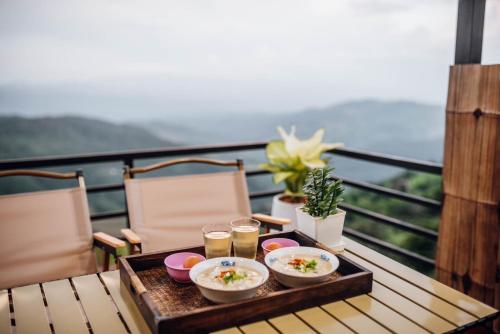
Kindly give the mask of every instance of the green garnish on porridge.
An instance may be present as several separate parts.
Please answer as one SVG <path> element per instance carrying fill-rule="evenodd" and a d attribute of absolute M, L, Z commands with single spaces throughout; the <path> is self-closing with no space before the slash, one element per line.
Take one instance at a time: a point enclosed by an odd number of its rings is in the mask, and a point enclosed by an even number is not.
<path fill-rule="evenodd" d="M 216 276 L 216 277 L 223 280 L 225 284 L 230 284 L 228 283 L 232 282 L 246 278 L 247 275 L 244 273 L 237 273 L 236 270 L 232 269 L 228 269 L 230 270 L 223 271 L 222 270 L 218 276 Z"/>
<path fill-rule="evenodd" d="M 310 260 L 309 261 L 301 258 L 293 258 L 288 264 L 294 268 L 296 270 L 302 273 L 310 272 L 314 272 L 316 268 L 318 262 L 314 259 Z"/>

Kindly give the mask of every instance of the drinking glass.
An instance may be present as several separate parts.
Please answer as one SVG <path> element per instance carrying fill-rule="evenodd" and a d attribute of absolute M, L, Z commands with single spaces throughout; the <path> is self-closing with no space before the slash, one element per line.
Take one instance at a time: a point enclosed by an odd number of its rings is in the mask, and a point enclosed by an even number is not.
<path fill-rule="evenodd" d="M 231 221 L 232 232 L 233 238 L 234 256 L 247 258 L 252 259 L 256 258 L 260 222 L 256 220 L 249 218 L 240 218 L 235 220 Z"/>
<path fill-rule="evenodd" d="M 207 259 L 218 257 L 229 257 L 231 253 L 232 236 L 231 232 L 232 232 L 231 226 L 227 225 L 219 224 L 214 225 L 206 225 L 202 227 L 205 249 L 205 255 Z"/>

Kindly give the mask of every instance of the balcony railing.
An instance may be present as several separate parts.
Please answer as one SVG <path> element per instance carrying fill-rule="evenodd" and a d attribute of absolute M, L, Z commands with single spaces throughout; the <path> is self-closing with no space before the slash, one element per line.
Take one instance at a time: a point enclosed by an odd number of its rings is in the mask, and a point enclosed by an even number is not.
<path fill-rule="evenodd" d="M 216 145 L 181 147 L 173 147 L 145 150 L 133 150 L 117 152 L 88 154 L 7 160 L 0 161 L 0 169 L 42 168 L 66 166 L 95 163 L 123 162 L 124 165 L 133 166 L 135 161 L 144 159 L 176 157 L 180 156 L 261 150 L 265 148 L 267 141 L 258 142 Z M 409 159 L 396 156 L 346 148 L 338 148 L 328 153 L 348 158 L 416 171 L 442 175 L 442 165 L 437 163 Z M 436 231 L 426 228 L 347 203 L 342 203 L 341 208 L 347 211 L 386 225 L 424 237 L 432 241 L 436 241 L 438 236 Z M 433 209 L 440 209 L 442 202 L 370 183 L 342 177 L 344 184 L 351 187 L 360 189 L 391 197 Z M 367 243 L 389 251 L 403 257 L 410 259 L 426 266 L 434 266 L 436 262 L 432 259 L 348 227 L 344 227 L 344 233 Z M 124 189 L 123 183 L 94 185 L 87 187 L 87 192 L 91 194 L 115 191 Z M 127 210 L 91 214 L 92 221 L 127 216 Z M 282 192 L 281 190 L 269 190 L 250 193 L 250 200 L 270 197 Z M 247 170 L 246 174 L 249 178 L 269 173 L 263 170 Z"/>

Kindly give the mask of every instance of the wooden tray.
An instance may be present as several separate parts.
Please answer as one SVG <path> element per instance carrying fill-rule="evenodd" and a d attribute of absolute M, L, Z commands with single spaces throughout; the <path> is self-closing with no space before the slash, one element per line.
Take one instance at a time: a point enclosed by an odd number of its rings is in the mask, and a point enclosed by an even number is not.
<path fill-rule="evenodd" d="M 260 287 L 255 298 L 230 304 L 215 304 L 204 298 L 194 284 L 179 284 L 170 279 L 163 263 L 166 256 L 179 251 L 189 251 L 204 254 L 204 246 L 137 255 L 120 258 L 120 273 L 121 283 L 129 291 L 153 333 L 191 333 L 206 332 L 257 321 L 285 314 L 303 309 L 371 292 L 372 286 L 372 273 L 366 269 L 341 255 L 337 255 L 340 262 L 339 268 L 327 282 L 300 288 L 287 288 L 278 283 L 271 272 L 268 281 Z M 302 246 L 316 247 L 329 250 L 327 247 L 297 231 L 262 235 L 259 240 L 257 260 L 263 263 L 264 256 L 260 244 L 266 239 L 280 237 L 294 239 Z"/>

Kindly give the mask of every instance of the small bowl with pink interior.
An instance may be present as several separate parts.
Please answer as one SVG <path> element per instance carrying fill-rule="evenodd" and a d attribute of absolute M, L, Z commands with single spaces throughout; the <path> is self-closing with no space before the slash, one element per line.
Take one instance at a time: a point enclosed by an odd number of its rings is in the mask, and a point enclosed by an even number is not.
<path fill-rule="evenodd" d="M 295 247 L 300 246 L 298 242 L 292 239 L 284 238 L 272 238 L 266 240 L 262 242 L 261 246 L 264 252 L 264 255 L 266 255 L 271 251 L 275 249 L 289 247 Z M 280 247 L 277 247 L 273 248 L 273 245 L 270 248 L 270 244 L 280 244 Z"/>
<path fill-rule="evenodd" d="M 191 268 L 194 264 L 187 268 L 183 266 L 185 261 L 188 257 L 197 257 L 200 261 L 205 261 L 205 257 L 199 254 L 190 252 L 181 252 L 175 253 L 170 255 L 165 258 L 164 263 L 166 267 L 168 273 L 171 278 L 176 281 L 182 283 L 188 283 L 192 281 L 189 276 L 189 272 Z"/>

